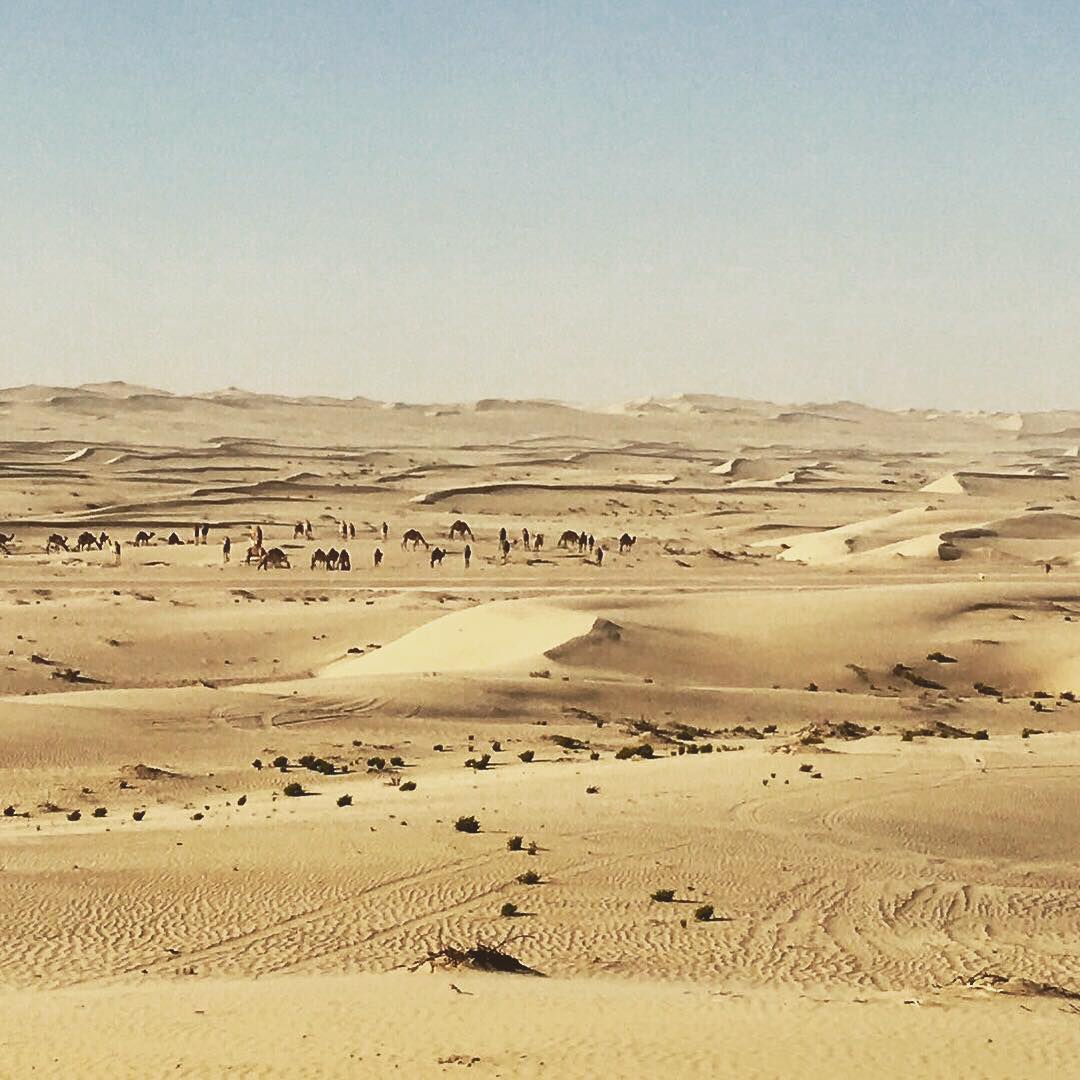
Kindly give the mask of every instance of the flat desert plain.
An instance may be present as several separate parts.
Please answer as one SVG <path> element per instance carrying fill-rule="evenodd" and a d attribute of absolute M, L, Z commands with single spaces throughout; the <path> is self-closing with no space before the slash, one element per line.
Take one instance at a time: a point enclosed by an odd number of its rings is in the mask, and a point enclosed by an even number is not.
<path fill-rule="evenodd" d="M 1080 1053 L 1080 637 L 1080 412 L 1017 414 L 884 412 L 849 403 L 792 407 L 696 395 L 590 410 L 535 400 L 423 406 L 226 392 L 189 397 L 109 383 L 72 389 L 27 387 L 0 392 L 0 645 L 0 1073 L 6 1076 L 1057 1077 L 1074 1074 Z M 289 568 L 245 562 L 256 527 Z M 315 549 L 348 549 L 351 571 L 310 567 Z M 412 528 L 432 547 L 401 545 Z"/>

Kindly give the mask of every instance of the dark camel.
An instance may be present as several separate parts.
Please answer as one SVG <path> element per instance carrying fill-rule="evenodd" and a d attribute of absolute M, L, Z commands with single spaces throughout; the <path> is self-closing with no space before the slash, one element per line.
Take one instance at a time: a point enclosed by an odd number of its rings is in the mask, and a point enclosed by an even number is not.
<path fill-rule="evenodd" d="M 533 551 L 537 552 L 541 551 L 544 545 L 544 533 L 539 533 L 535 535 L 533 542 Z"/>
<path fill-rule="evenodd" d="M 311 557 L 311 563 L 310 567 L 312 571 L 318 567 L 326 568 L 326 554 L 321 548 L 317 548 L 313 553 Z"/>
<path fill-rule="evenodd" d="M 276 569 L 291 569 L 291 565 L 285 552 L 281 549 L 275 547 L 264 553 L 257 564 L 257 569 L 263 570 Z"/>
<path fill-rule="evenodd" d="M 303 522 L 297 522 L 294 526 L 294 539 L 304 538 L 305 531 Z"/>
<path fill-rule="evenodd" d="M 351 572 L 351 558 L 347 550 L 342 550 L 339 557 L 338 566 L 338 571 Z"/>
<path fill-rule="evenodd" d="M 135 535 L 133 543 L 136 547 L 148 546 L 151 539 L 154 537 L 155 533 L 142 530 Z"/>
<path fill-rule="evenodd" d="M 560 548 L 567 548 L 579 545 L 579 534 L 573 530 L 565 530 L 561 535 L 557 545 Z"/>
<path fill-rule="evenodd" d="M 336 548 L 332 548 L 327 552 L 326 559 L 326 570 L 331 571 L 336 570 L 337 568 L 339 557 L 339 553 Z"/>
<path fill-rule="evenodd" d="M 100 538 L 96 537 L 90 532 L 82 532 L 78 538 L 76 547 L 76 551 L 85 551 L 95 547 L 100 551 L 104 543 Z M 104 533 L 101 535 L 107 540 Z"/>
<path fill-rule="evenodd" d="M 253 545 L 248 547 L 245 557 L 245 564 L 249 565 L 253 562 L 258 563 L 266 553 L 262 545 Z"/>
<path fill-rule="evenodd" d="M 458 538 L 464 539 L 475 540 L 475 537 L 469 525 L 464 520 L 458 519 L 450 527 L 448 534 L 448 538 L 452 541 Z"/>
<path fill-rule="evenodd" d="M 414 551 L 420 543 L 428 550 L 430 546 L 423 536 L 418 530 L 410 528 L 403 535 L 401 545 L 403 549 L 411 542 Z"/>
<path fill-rule="evenodd" d="M 624 532 L 619 540 L 619 553 L 622 554 L 631 551 L 631 550 L 636 542 L 636 536 L 631 536 Z"/>
<path fill-rule="evenodd" d="M 69 550 L 66 536 L 54 533 L 48 537 L 45 547 L 46 554 L 59 550 L 67 551 Z"/>
<path fill-rule="evenodd" d="M 433 569 L 437 565 L 441 566 L 446 553 L 441 547 L 436 547 L 431 550 L 430 561 L 430 565 Z"/>
<path fill-rule="evenodd" d="M 174 530 L 167 539 L 167 544 L 170 546 L 174 546 L 183 545 L 184 542 Z"/>

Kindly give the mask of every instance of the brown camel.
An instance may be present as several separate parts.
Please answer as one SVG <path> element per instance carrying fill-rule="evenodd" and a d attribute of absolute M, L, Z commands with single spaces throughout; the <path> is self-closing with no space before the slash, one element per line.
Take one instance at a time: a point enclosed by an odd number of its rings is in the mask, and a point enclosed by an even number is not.
<path fill-rule="evenodd" d="M 174 546 L 183 545 L 184 542 L 174 530 L 167 539 L 167 544 L 170 546 Z"/>
<path fill-rule="evenodd" d="M 329 571 L 333 571 L 337 569 L 339 557 L 338 549 L 331 547 L 326 555 L 326 569 Z"/>
<path fill-rule="evenodd" d="M 343 549 L 340 554 L 338 564 L 338 571 L 351 572 L 351 558 L 348 551 Z"/>
<path fill-rule="evenodd" d="M 561 535 L 557 546 L 560 548 L 567 548 L 579 545 L 579 534 L 573 530 L 565 530 Z"/>
<path fill-rule="evenodd" d="M 304 522 L 297 522 L 294 526 L 294 533 L 293 538 L 296 539 L 304 538 Z"/>
<path fill-rule="evenodd" d="M 139 547 L 148 546 L 151 540 L 156 534 L 153 532 L 148 532 L 144 530 L 140 530 L 136 535 L 133 541 L 134 546 Z"/>
<path fill-rule="evenodd" d="M 433 569 L 437 565 L 441 566 L 446 553 L 441 547 L 436 547 L 431 550 L 430 561 L 430 565 Z"/>
<path fill-rule="evenodd" d="M 97 542 L 99 549 L 103 549 L 105 545 L 109 542 L 110 538 L 106 532 L 102 531 L 97 538 Z"/>
<path fill-rule="evenodd" d="M 448 538 L 452 541 L 458 538 L 464 539 L 475 540 L 475 537 L 468 523 L 458 518 L 450 527 L 448 534 Z"/>
<path fill-rule="evenodd" d="M 8 534 L 0 533 L 0 551 L 6 556 L 11 554 L 8 546 L 12 543 L 15 537 L 15 534 Z"/>
<path fill-rule="evenodd" d="M 66 536 L 54 533 L 48 537 L 45 547 L 46 554 L 53 552 L 51 551 L 69 550 Z"/>
<path fill-rule="evenodd" d="M 624 532 L 619 540 L 619 553 L 622 554 L 631 551 L 631 550 L 636 542 L 636 536 L 631 536 Z"/>
<path fill-rule="evenodd" d="M 533 549 L 535 553 L 541 551 L 544 545 L 544 533 L 539 533 L 535 535 L 533 542 Z"/>
<path fill-rule="evenodd" d="M 282 549 L 274 547 L 264 553 L 257 564 L 257 569 L 263 570 L 276 569 L 291 569 L 291 565 L 285 552 Z"/>
<path fill-rule="evenodd" d="M 84 532 L 79 535 L 76 547 L 76 551 L 85 551 L 95 547 L 100 550 L 104 544 L 90 532 Z"/>
<path fill-rule="evenodd" d="M 325 568 L 327 559 L 326 553 L 321 548 L 317 548 L 313 553 L 311 557 L 311 571 L 318 567 Z"/>
<path fill-rule="evenodd" d="M 259 545 L 253 545 L 248 547 L 245 557 L 245 564 L 249 565 L 253 562 L 258 563 L 265 554 L 265 550 Z"/>
<path fill-rule="evenodd" d="M 401 545 L 403 549 L 411 542 L 414 551 L 420 543 L 428 550 L 430 546 L 421 533 L 417 529 L 409 528 L 403 535 Z"/>

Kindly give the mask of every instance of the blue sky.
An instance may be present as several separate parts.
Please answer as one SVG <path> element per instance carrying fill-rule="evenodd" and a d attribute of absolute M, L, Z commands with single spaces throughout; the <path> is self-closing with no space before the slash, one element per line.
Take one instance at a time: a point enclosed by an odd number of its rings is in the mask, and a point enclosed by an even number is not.
<path fill-rule="evenodd" d="M 1077 363 L 1080 298 L 1080 5 L 1042 2 L 757 2 L 747 3 L 45 3 L 0 6 L 0 244 L 0 383 L 76 382 L 118 377 L 184 391 L 225 386 L 419 400 L 531 395 L 595 401 L 694 391 L 801 401 L 852 398 L 890 406 L 1047 407 L 1062 404 Z"/>

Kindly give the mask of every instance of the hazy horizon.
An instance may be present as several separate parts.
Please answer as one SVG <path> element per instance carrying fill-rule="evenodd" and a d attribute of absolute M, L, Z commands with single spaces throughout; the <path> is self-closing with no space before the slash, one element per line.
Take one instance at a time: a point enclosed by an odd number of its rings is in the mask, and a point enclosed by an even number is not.
<path fill-rule="evenodd" d="M 1012 411 L 1070 407 L 1062 394 L 1076 362 L 1080 205 L 1072 183 L 1080 153 L 1080 99 L 1076 98 L 1080 11 L 1059 2 L 764 3 L 738 4 L 407 4 L 192 4 L 28 5 L 5 12 L 1 142 L 6 201 L 0 331 L 5 384 L 76 384 L 118 379 L 187 394 L 236 384 L 256 392 L 425 402 L 537 397 L 593 404 L 694 392 L 789 403 L 852 400 L 879 407 Z"/>

